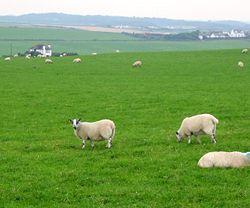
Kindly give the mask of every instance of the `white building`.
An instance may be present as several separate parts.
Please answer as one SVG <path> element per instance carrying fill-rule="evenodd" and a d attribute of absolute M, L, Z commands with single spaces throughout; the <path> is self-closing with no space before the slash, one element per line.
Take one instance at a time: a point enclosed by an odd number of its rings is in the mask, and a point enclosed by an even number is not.
<path fill-rule="evenodd" d="M 29 52 L 32 53 L 40 53 L 41 55 L 48 56 L 52 56 L 52 52 L 51 45 L 41 44 L 37 45 L 36 45 L 29 49 Z"/>

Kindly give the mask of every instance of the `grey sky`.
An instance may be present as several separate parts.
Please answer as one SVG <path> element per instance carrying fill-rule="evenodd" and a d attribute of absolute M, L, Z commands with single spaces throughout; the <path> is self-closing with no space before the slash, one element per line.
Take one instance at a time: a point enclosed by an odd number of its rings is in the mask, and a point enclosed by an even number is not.
<path fill-rule="evenodd" d="M 160 17 L 176 19 L 199 20 L 233 20 L 250 21 L 250 0 L 208 0 L 204 1 L 200 0 L 86 0 L 38 0 L 40 1 L 32 0 L 0 0 L 0 15 L 15 15 L 32 13 L 60 12 L 69 14 L 92 15 L 130 16 L 143 17 Z"/>

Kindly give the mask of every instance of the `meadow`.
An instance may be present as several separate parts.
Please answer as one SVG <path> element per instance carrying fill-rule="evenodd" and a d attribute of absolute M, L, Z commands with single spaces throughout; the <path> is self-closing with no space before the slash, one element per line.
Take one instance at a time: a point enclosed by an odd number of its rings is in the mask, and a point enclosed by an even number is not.
<path fill-rule="evenodd" d="M 53 58 L 54 64 L 45 65 L 43 59 L 33 58 L 29 60 L 19 57 L 8 62 L 0 59 L 0 173 L 0 207 L 12 208 L 21 207 L 29 208 L 34 207 L 191 207 L 250 207 L 250 169 L 201 169 L 197 167 L 197 162 L 202 155 L 210 151 L 250 151 L 250 107 L 250 55 L 241 55 L 241 49 L 211 51 L 101 54 L 96 56 L 81 56 L 83 62 L 79 64 L 72 64 L 73 57 Z M 113 119 L 117 128 L 112 149 L 105 148 L 106 142 L 96 142 L 93 150 L 88 142 L 85 149 L 81 150 L 81 141 L 73 135 L 73 130 L 68 119 L 80 117 L 86 121 L 93 121 L 105 118 Z M 201 138 L 203 144 L 197 144 L 194 138 L 189 146 L 186 140 L 180 143 L 176 142 L 175 133 L 184 117 L 200 113 L 210 113 L 216 116 L 220 122 L 217 128 L 217 144 L 212 144 L 206 135 Z M 143 67 L 135 70 L 130 64 L 137 59 L 143 60 Z M 238 60 L 243 60 L 247 66 L 241 71 L 237 65 Z"/>
<path fill-rule="evenodd" d="M 37 27 L 26 27 L 0 27 L 0 56 L 6 55 L 10 55 L 12 50 L 12 55 L 19 52 L 23 53 L 33 46 L 40 43 L 47 44 L 51 44 L 53 52 L 75 52 L 82 55 L 87 55 L 94 52 L 99 53 L 114 53 L 117 49 L 123 52 L 147 52 L 170 51 L 189 51 L 204 50 L 225 49 L 229 49 L 250 47 L 250 39 L 242 40 L 223 40 L 201 41 L 147 41 L 117 33 L 99 32 L 95 32 L 72 29 Z"/>

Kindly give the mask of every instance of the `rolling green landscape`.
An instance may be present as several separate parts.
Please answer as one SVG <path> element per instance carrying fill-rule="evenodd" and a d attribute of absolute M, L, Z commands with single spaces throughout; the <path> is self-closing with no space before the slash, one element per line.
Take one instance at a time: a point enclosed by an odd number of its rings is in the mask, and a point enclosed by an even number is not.
<path fill-rule="evenodd" d="M 23 53 L 34 45 L 42 43 L 45 44 L 51 44 L 53 52 L 75 52 L 82 55 L 87 55 L 93 53 L 113 53 L 117 50 L 124 52 L 142 52 L 177 51 L 211 50 L 220 49 L 230 49 L 250 47 L 250 39 L 232 40 L 220 40 L 198 41 L 148 41 L 141 39 L 132 37 L 119 33 L 95 32 L 73 29 L 42 27 L 15 27 L 0 27 L 0 56 L 6 56 L 13 55 L 17 53 Z"/>
<path fill-rule="evenodd" d="M 74 57 L 52 58 L 54 64 L 46 65 L 44 59 L 36 58 L 26 59 L 19 57 L 7 62 L 0 58 L 0 104 L 0 207 L 30 207 L 148 207 L 250 207 L 250 169 L 201 169 L 196 165 L 201 156 L 210 151 L 250 151 L 250 107 L 250 54 L 241 54 L 241 48 L 232 50 L 218 50 L 162 52 L 138 52 L 99 54 L 95 56 L 81 55 L 82 63 L 78 64 L 71 63 Z M 105 118 L 112 119 L 116 125 L 116 135 L 111 149 L 105 148 L 106 142 L 96 142 L 93 150 L 88 142 L 85 149 L 81 150 L 81 141 L 74 136 L 73 130 L 68 120 L 81 117 L 83 121 L 94 121 Z M 202 144 L 198 144 L 194 138 L 189 146 L 185 140 L 178 144 L 174 135 L 184 117 L 201 113 L 211 113 L 220 120 L 217 129 L 217 144 L 212 144 L 208 136 L 201 137 Z M 138 59 L 142 60 L 143 64 L 142 68 L 132 68 L 131 64 Z M 29 42 L 17 41 L 19 49 L 27 47 Z M 55 48 L 61 44 L 60 50 L 67 47 L 64 42 L 55 41 Z M 239 69 L 237 64 L 240 59 L 245 63 L 244 69 Z M 63 35 L 58 39 L 67 39 L 72 43 L 70 35 Z M 117 42 L 109 45 L 109 50 L 117 48 Z M 123 42 L 124 51 L 129 48 L 129 42 Z M 144 46 L 143 50 L 148 49 L 145 42 L 135 42 Z M 86 51 L 78 45 L 73 50 Z M 187 43 L 187 45 L 201 49 L 198 45 Z M 99 48 L 104 46 L 96 43 Z M 6 41 L 0 41 L 2 46 Z M 175 44 L 174 49 L 179 50 Z M 158 43 L 163 48 L 162 44 Z"/>

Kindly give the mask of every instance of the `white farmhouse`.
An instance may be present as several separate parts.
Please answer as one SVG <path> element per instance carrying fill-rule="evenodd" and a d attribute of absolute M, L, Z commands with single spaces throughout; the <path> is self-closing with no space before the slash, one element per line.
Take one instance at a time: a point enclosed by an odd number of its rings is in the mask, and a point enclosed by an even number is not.
<path fill-rule="evenodd" d="M 29 52 L 32 53 L 40 53 L 41 55 L 48 56 L 52 56 L 52 52 L 51 45 L 41 44 L 37 45 L 36 45 L 29 49 Z"/>

